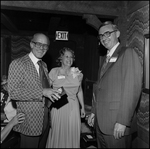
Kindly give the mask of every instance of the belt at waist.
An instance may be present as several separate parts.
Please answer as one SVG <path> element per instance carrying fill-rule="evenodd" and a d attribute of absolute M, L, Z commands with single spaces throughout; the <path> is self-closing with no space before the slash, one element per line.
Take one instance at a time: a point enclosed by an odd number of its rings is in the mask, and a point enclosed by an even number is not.
<path fill-rule="evenodd" d="M 43 104 L 44 101 L 42 100 L 37 99 L 34 99 L 30 100 L 20 100 L 15 102 L 42 102 Z M 45 97 L 45 105 L 45 106 L 49 108 L 51 104 L 50 100 L 49 99 Z"/>
<path fill-rule="evenodd" d="M 42 101 L 35 99 L 33 100 L 20 100 L 15 102 L 44 102 L 41 100 Z"/>

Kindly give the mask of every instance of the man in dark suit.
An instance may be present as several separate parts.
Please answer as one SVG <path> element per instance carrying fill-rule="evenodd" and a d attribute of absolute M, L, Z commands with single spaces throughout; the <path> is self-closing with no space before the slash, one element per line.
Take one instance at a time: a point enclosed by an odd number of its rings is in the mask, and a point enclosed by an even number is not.
<path fill-rule="evenodd" d="M 125 47 L 120 43 L 118 39 L 120 35 L 120 31 L 118 29 L 116 25 L 111 22 L 107 21 L 102 24 L 99 29 L 99 35 L 100 41 L 103 46 L 108 49 L 106 59 L 102 65 L 98 81 L 93 90 L 95 97 L 96 101 L 92 108 L 92 112 L 88 119 L 88 123 L 91 127 L 95 123 L 97 138 L 98 148 L 121 148 L 130 147 L 132 129 L 135 118 L 135 110 L 140 97 L 142 86 L 142 66 L 139 59 L 138 54 L 133 50 L 135 49 Z"/>
<path fill-rule="evenodd" d="M 8 78 L 8 91 L 11 99 L 16 100 L 17 108 L 17 113 L 21 113 L 20 112 L 24 113 L 26 117 L 24 122 L 21 124 L 16 125 L 14 128 L 15 131 L 20 132 L 21 136 L 21 142 L 20 147 L 23 148 L 37 148 L 39 147 L 44 148 L 46 143 L 48 128 L 49 130 L 49 122 L 48 109 L 51 103 L 55 98 L 56 100 L 60 98 L 58 94 L 59 92 L 50 88 L 50 83 L 48 75 L 47 65 L 42 60 L 42 67 L 46 76 L 45 79 L 47 83 L 47 86 L 43 86 L 43 83 L 40 77 L 41 70 L 38 69 L 40 69 L 40 65 L 38 63 L 46 53 L 48 50 L 50 42 L 47 36 L 41 33 L 36 33 L 33 37 L 30 43 L 31 51 L 31 52 L 20 58 L 16 59 L 12 61 L 9 67 Z M 48 97 L 50 103 L 46 102 Z"/>

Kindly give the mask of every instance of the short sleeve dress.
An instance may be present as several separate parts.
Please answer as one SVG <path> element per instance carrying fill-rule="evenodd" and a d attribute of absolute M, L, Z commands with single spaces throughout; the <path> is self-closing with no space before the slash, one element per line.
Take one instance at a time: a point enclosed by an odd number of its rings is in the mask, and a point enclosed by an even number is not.
<path fill-rule="evenodd" d="M 68 96 L 67 98 L 68 100 L 68 104 L 65 105 L 58 109 L 54 108 L 52 108 L 51 113 L 51 127 L 47 141 L 46 148 L 80 148 L 80 138 L 81 124 L 80 111 L 79 102 L 77 96 L 77 94 L 79 90 L 83 76 L 82 72 L 81 75 L 74 78 L 72 74 L 67 75 L 69 76 L 61 75 L 60 72 L 60 67 L 56 67 L 51 70 L 49 74 L 50 79 L 53 83 L 53 88 L 58 88 L 63 87 L 65 91 Z"/>

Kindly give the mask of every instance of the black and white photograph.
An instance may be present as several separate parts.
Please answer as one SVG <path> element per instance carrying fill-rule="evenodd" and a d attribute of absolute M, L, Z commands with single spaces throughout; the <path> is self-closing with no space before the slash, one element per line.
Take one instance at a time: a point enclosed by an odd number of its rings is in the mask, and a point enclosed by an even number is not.
<path fill-rule="evenodd" d="M 1 148 L 102 148 L 149 148 L 149 1 L 88 1 L 84 0 L 72 1 L 9 1 L 1 0 L 1 50 L 0 54 L 1 76 Z"/>

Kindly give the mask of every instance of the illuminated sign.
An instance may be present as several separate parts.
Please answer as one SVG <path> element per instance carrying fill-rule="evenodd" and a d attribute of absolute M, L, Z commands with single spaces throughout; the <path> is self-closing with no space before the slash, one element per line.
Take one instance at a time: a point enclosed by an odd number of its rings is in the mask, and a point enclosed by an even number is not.
<path fill-rule="evenodd" d="M 56 40 L 68 40 L 68 31 L 56 31 Z"/>

